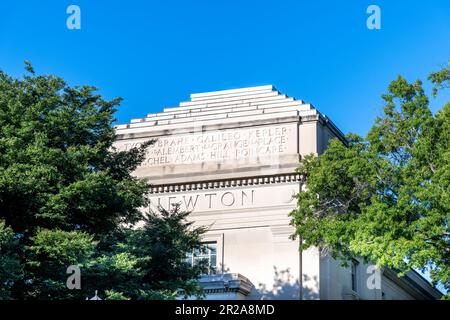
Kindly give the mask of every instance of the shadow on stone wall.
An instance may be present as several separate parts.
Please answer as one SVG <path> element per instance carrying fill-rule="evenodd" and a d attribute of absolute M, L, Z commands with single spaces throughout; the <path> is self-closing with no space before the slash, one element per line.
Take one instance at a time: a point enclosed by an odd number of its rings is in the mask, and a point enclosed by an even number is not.
<path fill-rule="evenodd" d="M 292 275 L 289 269 L 279 270 L 274 266 L 274 283 L 272 288 L 268 289 L 266 285 L 261 283 L 252 294 L 254 299 L 267 300 L 300 300 L 300 280 L 294 280 L 297 276 Z M 306 275 L 303 275 L 303 281 L 304 285 L 303 292 L 303 300 L 314 300 L 319 299 L 319 293 L 313 291 L 305 286 L 306 281 L 310 287 L 313 280 L 313 286 L 318 287 L 317 277 L 310 277 Z"/>
<path fill-rule="evenodd" d="M 230 268 L 225 265 L 226 264 L 219 263 L 219 265 L 217 269 L 217 273 L 228 273 L 230 272 Z"/>

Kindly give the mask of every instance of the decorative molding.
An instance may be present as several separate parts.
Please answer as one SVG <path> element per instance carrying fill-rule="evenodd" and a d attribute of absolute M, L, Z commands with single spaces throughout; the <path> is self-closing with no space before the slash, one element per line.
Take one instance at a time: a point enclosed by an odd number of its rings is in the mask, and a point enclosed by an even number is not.
<path fill-rule="evenodd" d="M 275 237 L 279 237 L 281 238 L 285 237 L 284 241 L 285 240 L 287 240 L 291 241 L 289 238 L 289 236 L 293 234 L 296 228 L 291 225 L 277 225 L 275 226 L 271 226 L 270 228 L 272 233 Z"/>
<path fill-rule="evenodd" d="M 197 182 L 192 182 L 175 184 L 159 185 L 150 187 L 150 194 L 188 191 L 201 190 L 215 189 L 233 187 L 238 187 L 256 185 L 261 185 L 296 182 L 302 182 L 302 176 L 297 173 L 290 173 L 286 174 L 270 175 L 254 177 L 247 177 L 209 181 Z"/>
<path fill-rule="evenodd" d="M 415 271 L 411 270 L 401 277 L 399 277 L 396 271 L 388 268 L 383 268 L 383 275 L 388 279 L 397 285 L 411 295 L 416 299 L 420 300 L 424 300 L 428 299 L 433 300 L 442 298 L 442 293 L 435 288 L 426 280 L 419 274 Z M 413 279 L 414 276 L 422 280 L 422 286 L 418 281 Z"/>
<path fill-rule="evenodd" d="M 203 289 L 205 294 L 230 293 L 239 293 L 245 296 L 249 295 L 251 291 L 254 286 L 250 280 L 242 275 L 237 273 L 226 273 L 222 274 L 218 274 L 206 275 L 200 277 L 199 282 Z"/>

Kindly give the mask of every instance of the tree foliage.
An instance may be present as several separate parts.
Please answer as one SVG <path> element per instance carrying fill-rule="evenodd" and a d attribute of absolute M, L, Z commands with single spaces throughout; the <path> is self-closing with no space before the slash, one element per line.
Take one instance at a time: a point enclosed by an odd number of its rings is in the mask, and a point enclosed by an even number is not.
<path fill-rule="evenodd" d="M 19 249 L 17 241 L 14 237 L 14 233 L 10 228 L 6 226 L 4 221 L 0 219 L 0 300 L 11 299 L 11 289 L 15 282 L 21 279 L 22 275 L 22 267 L 20 263 L 19 253 L 18 249 Z"/>
<path fill-rule="evenodd" d="M 346 261 L 353 256 L 360 256 L 381 266 L 399 270 L 401 274 L 411 269 L 429 271 L 434 284 L 441 283 L 448 291 L 450 278 L 449 241 L 450 185 L 450 101 L 433 115 L 429 106 L 429 100 L 420 81 L 410 83 L 400 76 L 389 85 L 387 94 L 382 96 L 385 103 L 383 115 L 377 118 L 372 128 L 365 138 L 353 134 L 347 135 L 347 146 L 337 139 L 330 140 L 328 149 L 319 157 L 307 156 L 302 160 L 298 170 L 306 179 L 306 189 L 297 194 L 298 206 L 291 214 L 292 222 L 296 227 L 295 236 L 300 236 L 303 241 L 302 247 L 317 246 L 330 253 L 336 258 Z M 448 87 L 450 76 L 448 67 L 429 75 L 429 80 L 434 84 L 433 95 Z"/>
<path fill-rule="evenodd" d="M 192 227 L 193 222 L 187 220 L 189 213 L 180 210 L 179 205 L 174 205 L 170 211 L 160 207 L 159 212 L 148 212 L 143 219 L 143 227 L 135 229 L 123 229 L 120 235 L 116 235 L 113 241 L 105 241 L 105 246 L 99 249 L 99 256 L 88 269 L 86 278 L 89 283 L 95 284 L 95 288 L 106 292 L 108 298 L 123 300 L 133 299 L 137 300 L 148 299 L 174 299 L 181 293 L 187 296 L 192 295 L 202 297 L 202 291 L 197 281 L 197 277 L 206 270 L 206 265 L 202 264 L 193 266 L 186 262 L 186 253 L 195 249 L 202 249 L 201 238 L 206 229 L 202 227 Z"/>
<path fill-rule="evenodd" d="M 145 298 L 168 297 L 167 292 L 173 295 L 174 285 L 195 291 L 190 280 L 195 279 L 199 270 L 181 266 L 182 251 L 189 245 L 196 246 L 201 230 L 190 231 L 184 221 L 187 213 L 163 211 L 162 217 L 156 215 L 149 217 L 141 230 L 128 228 L 144 219 L 143 210 L 147 205 L 148 182 L 133 176 L 133 172 L 144 159 L 151 140 L 127 151 L 119 151 L 114 148 L 115 131 L 112 125 L 115 120 L 113 116 L 121 99 L 105 100 L 97 92 L 97 88 L 90 86 L 69 86 L 62 78 L 51 75 L 36 75 L 30 63 L 26 62 L 27 74 L 18 80 L 0 71 L 0 299 L 76 299 L 94 295 L 94 289 L 111 298 Z M 69 265 L 79 265 L 82 271 L 82 290 L 69 290 L 66 286 L 66 270 Z M 151 232 L 157 232 L 164 239 L 160 241 Z M 169 250 L 169 244 L 179 245 Z"/>

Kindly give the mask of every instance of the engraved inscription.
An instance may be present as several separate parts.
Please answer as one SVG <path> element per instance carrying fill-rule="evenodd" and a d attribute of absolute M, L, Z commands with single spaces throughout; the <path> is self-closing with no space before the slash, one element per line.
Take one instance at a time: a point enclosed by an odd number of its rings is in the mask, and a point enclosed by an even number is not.
<path fill-rule="evenodd" d="M 210 132 L 196 133 L 188 135 L 178 135 L 163 137 L 158 139 L 155 144 L 149 147 L 146 158 L 142 166 L 151 166 L 175 164 L 187 164 L 212 161 L 220 161 L 255 158 L 262 156 L 267 156 L 280 154 L 287 151 L 287 146 L 291 132 L 291 128 L 284 126 L 276 126 L 274 127 L 267 127 L 220 131 Z M 135 142 L 133 143 L 127 143 L 122 147 L 127 150 L 140 144 Z"/>
<path fill-rule="evenodd" d="M 194 211 L 199 208 L 204 210 L 215 209 L 238 208 L 251 206 L 255 204 L 255 190 L 249 190 L 224 191 L 183 195 L 157 196 L 150 197 L 150 209 L 156 212 L 158 207 L 162 207 L 168 210 L 174 204 L 180 204 L 182 210 L 187 211 Z"/>

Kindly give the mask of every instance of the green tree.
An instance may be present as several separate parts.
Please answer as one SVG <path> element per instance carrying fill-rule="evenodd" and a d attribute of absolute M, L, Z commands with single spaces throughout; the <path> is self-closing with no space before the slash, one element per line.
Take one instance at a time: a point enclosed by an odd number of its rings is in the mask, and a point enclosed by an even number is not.
<path fill-rule="evenodd" d="M 129 227 L 144 219 L 141 209 L 147 206 L 148 182 L 133 176 L 133 172 L 144 159 L 150 140 L 126 152 L 114 149 L 115 132 L 113 115 L 121 99 L 104 100 L 92 86 L 71 87 L 62 78 L 52 75 L 36 75 L 31 65 L 26 63 L 27 74 L 23 78 L 15 79 L 0 71 L 0 289 L 0 298 L 29 299 L 77 299 L 93 295 L 95 289 L 108 290 L 107 295 L 112 298 L 138 297 L 137 292 L 147 289 L 140 280 L 148 284 L 147 298 L 164 297 L 166 291 L 173 295 L 174 285 L 188 289 L 198 273 L 180 267 L 181 251 L 187 247 L 180 245 L 173 251 L 167 250 L 167 255 L 157 255 L 160 245 L 148 232 L 153 232 L 152 225 L 158 223 L 166 240 L 175 244 L 180 239 L 195 247 L 197 230 L 192 233 L 183 227 L 183 214 L 165 215 L 148 219 L 143 229 L 130 229 Z M 67 268 L 70 264 L 82 267 L 82 290 L 70 290 L 66 288 Z M 152 273 L 160 275 L 161 279 L 151 277 Z"/>
<path fill-rule="evenodd" d="M 292 222 L 296 227 L 296 235 L 303 240 L 302 248 L 317 246 L 344 262 L 353 256 L 359 256 L 380 266 L 393 268 L 401 274 L 411 269 L 429 271 L 434 284 L 441 283 L 448 291 L 450 266 L 449 254 L 450 174 L 450 101 L 434 115 L 430 110 L 428 98 L 420 81 L 409 83 L 400 76 L 388 86 L 388 94 L 382 95 L 385 103 L 383 116 L 377 118 L 366 139 L 350 133 L 345 144 L 336 139 L 330 141 L 328 149 L 319 157 L 307 156 L 302 159 L 298 170 L 306 180 L 306 189 L 297 194 L 298 206 L 291 214 Z M 429 79 L 434 85 L 433 95 L 449 85 L 450 73 L 448 67 L 430 75 Z"/>
<path fill-rule="evenodd" d="M 4 221 L 0 219 L 0 300 L 11 299 L 11 288 L 17 280 L 21 279 L 22 273 L 22 267 L 20 263 L 18 241 L 14 238 L 14 233 L 10 228 L 6 226 Z"/>
<path fill-rule="evenodd" d="M 80 244 L 94 246 L 94 240 L 100 240 L 103 235 L 114 231 L 123 223 L 135 223 L 141 219 L 140 207 L 145 205 L 145 195 L 148 183 L 130 175 L 145 156 L 145 149 L 150 142 L 126 152 L 114 150 L 113 144 L 115 135 L 113 125 L 115 108 L 121 99 L 106 101 L 96 93 L 97 88 L 88 86 L 70 87 L 61 78 L 51 75 L 36 76 L 33 69 L 27 62 L 28 74 L 22 79 L 15 79 L 0 71 L 0 216 L 13 231 L 22 251 L 21 257 L 24 270 L 22 281 L 15 281 L 13 290 L 15 298 L 53 298 L 52 292 L 61 290 L 59 280 L 65 273 L 66 263 L 82 264 L 84 257 L 72 254 Z M 63 241 L 67 235 L 71 240 Z"/>
<path fill-rule="evenodd" d="M 29 273 L 32 284 L 27 287 L 28 295 L 45 299 L 67 299 L 80 297 L 81 293 L 77 290 L 69 290 L 66 286 L 66 281 L 68 276 L 66 273 L 67 267 L 71 265 L 76 265 L 84 269 L 92 258 L 95 252 L 96 244 L 92 236 L 84 232 L 76 231 L 67 232 L 56 229 L 52 230 L 44 229 L 39 229 L 30 241 L 31 245 L 26 247 L 27 257 L 25 264 Z"/>
<path fill-rule="evenodd" d="M 174 299 L 178 294 L 202 296 L 202 291 L 197 281 L 198 276 L 205 271 L 207 266 L 203 263 L 193 266 L 186 262 L 186 253 L 195 249 L 202 250 L 201 237 L 207 229 L 203 227 L 192 227 L 193 222 L 187 220 L 189 212 L 181 211 L 179 205 L 175 205 L 170 211 L 160 208 L 159 212 L 149 212 L 144 218 L 142 227 L 135 229 L 123 229 L 120 235 L 116 235 L 114 240 L 98 251 L 102 253 L 87 271 L 86 278 L 88 283 L 95 285 L 90 290 L 98 289 L 106 294 L 107 299 Z"/>

